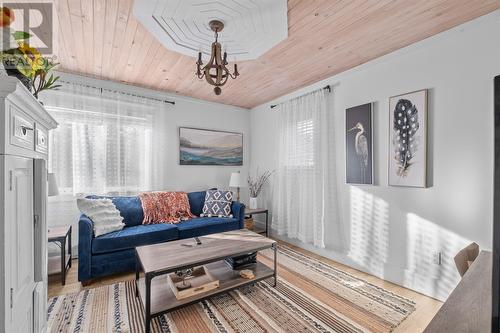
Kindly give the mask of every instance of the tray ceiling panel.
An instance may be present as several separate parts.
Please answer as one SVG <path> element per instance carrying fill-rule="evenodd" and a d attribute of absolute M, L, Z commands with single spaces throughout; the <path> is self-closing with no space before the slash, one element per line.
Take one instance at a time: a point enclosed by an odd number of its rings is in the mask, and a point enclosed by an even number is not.
<path fill-rule="evenodd" d="M 244 60 L 256 59 L 288 36 L 287 11 L 287 0 L 206 0 L 143 0 L 134 2 L 134 16 L 164 45 L 169 49 L 196 58 L 199 51 L 210 56 L 211 45 L 214 40 L 214 33 L 209 26 L 210 20 L 221 20 L 224 24 L 224 29 L 219 35 L 219 40 L 231 59 Z"/>
<path fill-rule="evenodd" d="M 241 77 L 226 84 L 220 97 L 213 94 L 213 87 L 195 77 L 195 59 L 164 47 L 133 14 L 133 2 L 129 0 L 55 0 L 59 25 L 57 55 L 61 70 L 135 85 L 248 108 L 253 107 L 396 50 L 500 8 L 500 0 L 289 0 L 287 4 L 288 10 L 288 37 L 255 60 L 237 62 Z M 225 4 L 232 0 L 218 0 Z"/>

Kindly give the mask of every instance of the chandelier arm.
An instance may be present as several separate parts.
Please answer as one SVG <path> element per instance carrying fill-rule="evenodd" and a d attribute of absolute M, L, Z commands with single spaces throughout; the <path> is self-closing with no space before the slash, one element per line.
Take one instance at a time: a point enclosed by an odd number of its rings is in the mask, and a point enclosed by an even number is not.
<path fill-rule="evenodd" d="M 222 70 L 226 73 L 225 75 L 232 78 L 232 79 L 236 79 L 239 74 L 237 72 L 231 73 L 229 69 L 225 66 L 222 66 Z"/>
<path fill-rule="evenodd" d="M 228 74 L 232 73 L 227 69 L 228 68 L 224 65 L 222 65 L 222 70 Z"/>

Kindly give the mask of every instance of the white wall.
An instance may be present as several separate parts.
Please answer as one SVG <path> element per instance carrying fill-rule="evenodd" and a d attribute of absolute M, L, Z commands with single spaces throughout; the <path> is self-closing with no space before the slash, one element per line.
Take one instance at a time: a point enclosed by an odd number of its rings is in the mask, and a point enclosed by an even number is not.
<path fill-rule="evenodd" d="M 176 102 L 175 106 L 169 107 L 165 119 L 167 130 L 162 148 L 167 151 L 166 158 L 163 162 L 163 176 L 157 178 L 164 179 L 164 184 L 154 184 L 156 190 L 172 190 L 187 191 L 202 190 L 212 187 L 227 188 L 231 172 L 240 171 L 244 174 L 248 174 L 248 169 L 250 153 L 250 117 L 249 110 L 231 106 L 170 94 L 163 93 L 147 89 L 65 73 L 59 73 L 65 81 L 83 83 L 89 85 L 163 99 L 172 100 Z M 184 166 L 179 164 L 179 130 L 182 126 L 239 132 L 243 133 L 244 151 L 243 167 L 223 166 Z M 61 201 L 61 197 L 49 198 L 48 213 L 49 226 L 54 225 L 73 224 L 73 246 L 77 246 L 77 235 L 79 211 L 74 200 L 69 198 L 65 201 Z M 246 192 L 242 192 L 242 200 L 247 200 Z M 166 155 L 162 153 L 154 155 Z"/>
<path fill-rule="evenodd" d="M 445 299 L 459 279 L 452 258 L 460 248 L 471 241 L 476 241 L 484 249 L 491 249 L 492 239 L 493 176 L 493 77 L 500 74 L 500 10 L 400 50 L 251 110 L 251 168 L 276 169 L 276 115 L 268 106 L 329 84 L 334 87 L 329 103 L 330 109 L 334 114 L 335 126 L 331 131 L 336 140 L 335 155 L 338 162 L 336 172 L 340 217 L 339 221 L 329 221 L 325 227 L 326 249 L 319 249 L 291 240 L 295 243 L 313 251 L 439 299 Z M 429 124 L 428 167 L 430 188 L 424 189 L 388 187 L 388 144 L 389 122 L 388 97 L 425 88 L 429 89 Z M 344 121 L 345 108 L 374 101 L 374 186 L 351 186 L 345 184 L 344 166 L 345 162 Z M 272 209 L 272 183 L 261 200 L 261 204 Z M 438 252 L 443 252 L 442 265 L 435 265 L 432 258 Z M 343 230 L 340 236 L 332 233 L 339 229 Z M 338 238 L 344 241 L 331 241 Z"/>

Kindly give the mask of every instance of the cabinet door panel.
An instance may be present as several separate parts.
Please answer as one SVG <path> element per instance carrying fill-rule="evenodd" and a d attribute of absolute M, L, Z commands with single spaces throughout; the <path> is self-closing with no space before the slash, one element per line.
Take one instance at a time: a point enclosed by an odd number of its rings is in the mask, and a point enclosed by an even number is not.
<path fill-rule="evenodd" d="M 8 186 L 5 199 L 6 219 L 5 223 L 6 229 L 6 248 L 9 253 L 6 264 L 8 270 L 7 274 L 8 280 L 6 293 L 10 298 L 11 308 L 10 318 L 11 328 L 26 326 L 26 316 L 33 315 L 34 264 L 33 205 L 33 160 L 21 157 L 5 156 L 5 171 L 7 172 Z M 29 322 L 31 328 L 32 316 Z"/>

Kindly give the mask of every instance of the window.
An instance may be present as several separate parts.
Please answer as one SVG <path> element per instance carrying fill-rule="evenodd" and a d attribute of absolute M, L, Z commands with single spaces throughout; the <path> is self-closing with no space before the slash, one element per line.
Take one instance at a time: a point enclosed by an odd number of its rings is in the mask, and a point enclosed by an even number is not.
<path fill-rule="evenodd" d="M 289 127 L 285 135 L 288 142 L 286 146 L 287 148 L 284 155 L 285 161 L 285 165 L 293 169 L 298 167 L 302 168 L 307 167 L 312 167 L 314 164 L 314 119 L 304 119 L 288 125 Z"/>
<path fill-rule="evenodd" d="M 123 112 L 113 112 L 109 109 L 104 108 L 101 112 L 48 106 L 47 109 L 59 123 L 58 128 L 50 133 L 49 168 L 57 177 L 59 189 L 62 194 L 120 194 L 135 193 L 141 190 L 149 189 L 151 174 L 151 147 L 152 125 L 151 118 L 147 112 L 131 112 L 127 109 Z"/>
<path fill-rule="evenodd" d="M 314 165 L 314 123 L 312 119 L 307 120 L 299 121 L 296 126 L 297 136 L 296 148 L 293 156 L 291 159 L 291 164 L 299 166 L 304 166 L 309 167 Z"/>

